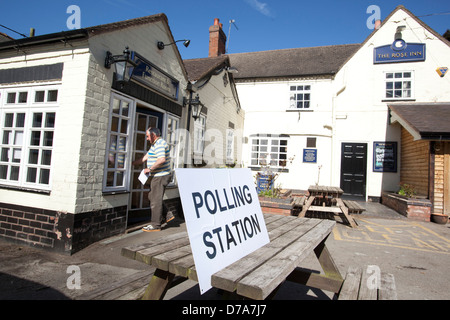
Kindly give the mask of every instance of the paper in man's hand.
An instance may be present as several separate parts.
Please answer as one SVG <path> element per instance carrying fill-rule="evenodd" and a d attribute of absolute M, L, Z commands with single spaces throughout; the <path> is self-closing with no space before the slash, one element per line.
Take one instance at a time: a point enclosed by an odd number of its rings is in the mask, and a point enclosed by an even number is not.
<path fill-rule="evenodd" d="M 144 186 L 147 180 L 148 180 L 149 174 L 145 174 L 144 171 L 146 169 L 143 169 L 140 174 L 138 180 L 139 178 L 140 183 L 141 182 Z"/>

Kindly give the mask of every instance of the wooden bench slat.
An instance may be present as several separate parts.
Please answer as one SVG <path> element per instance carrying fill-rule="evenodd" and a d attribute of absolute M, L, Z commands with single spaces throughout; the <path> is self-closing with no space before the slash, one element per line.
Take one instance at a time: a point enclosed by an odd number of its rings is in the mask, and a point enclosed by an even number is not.
<path fill-rule="evenodd" d="M 253 299 L 259 300 L 264 299 L 281 283 L 282 283 L 307 255 L 306 252 L 311 250 L 317 246 L 331 231 L 335 224 L 335 221 L 324 220 L 320 220 L 320 223 L 314 228 L 307 232 L 298 240 L 293 244 L 286 247 L 239 281 L 237 288 L 237 293 Z"/>
<path fill-rule="evenodd" d="M 378 289 L 375 284 L 373 284 L 373 288 L 370 288 L 368 284 L 369 278 L 371 275 L 367 273 L 367 269 L 366 267 L 363 271 L 361 279 L 360 287 L 358 296 L 358 300 L 377 300 L 378 296 Z"/>
<path fill-rule="evenodd" d="M 361 268 L 353 267 L 349 267 L 343 284 L 339 294 L 339 300 L 357 300 L 358 298 L 359 291 L 362 272 Z"/>
<path fill-rule="evenodd" d="M 171 250 L 188 245 L 189 244 L 189 240 L 187 236 L 183 237 L 183 238 L 170 241 L 166 241 L 166 243 L 160 244 L 156 246 L 152 246 L 136 252 L 135 260 L 143 262 L 150 265 L 152 264 L 152 257 L 167 251 Z"/>
<path fill-rule="evenodd" d="M 339 300 L 397 300 L 397 295 L 394 276 L 388 273 L 381 273 L 381 279 L 368 279 L 372 274 L 367 273 L 368 268 L 363 269 L 359 267 L 349 267 L 344 281 L 338 296 Z M 379 283 L 371 283 L 374 287 L 373 289 L 369 288 L 369 283 L 373 280 L 380 280 Z"/>
<path fill-rule="evenodd" d="M 164 237 L 158 238 L 143 244 L 129 246 L 121 249 L 121 255 L 127 258 L 134 259 L 136 258 L 136 252 L 143 250 L 147 248 L 171 241 L 184 238 L 187 237 L 187 232 L 182 232 L 173 234 Z"/>
<path fill-rule="evenodd" d="M 378 299 L 381 300 L 397 300 L 397 294 L 395 282 L 394 277 L 391 273 L 386 273 L 381 275 L 381 287 L 378 293 Z"/>
<path fill-rule="evenodd" d="M 244 277 L 255 268 L 262 264 L 263 264 L 275 254 L 285 248 L 287 243 L 299 238 L 305 231 L 309 230 L 318 224 L 321 220 L 313 219 L 296 219 L 288 225 L 280 228 L 282 229 L 287 227 L 291 230 L 287 232 L 282 232 L 279 237 L 272 239 L 270 243 L 263 247 L 258 249 L 223 269 L 212 275 L 211 282 L 213 286 L 230 292 L 236 291 L 237 282 Z"/>

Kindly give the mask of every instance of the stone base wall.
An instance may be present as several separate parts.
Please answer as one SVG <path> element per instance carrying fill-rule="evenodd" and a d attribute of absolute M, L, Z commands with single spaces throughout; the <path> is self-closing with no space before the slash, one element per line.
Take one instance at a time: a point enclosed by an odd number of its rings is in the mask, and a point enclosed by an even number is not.
<path fill-rule="evenodd" d="M 95 242 L 111 236 L 123 233 L 126 228 L 126 221 L 127 207 L 125 206 L 77 214 L 41 209 L 32 207 L 13 205 L 4 203 L 0 203 L 0 238 L 9 241 L 20 244 L 24 244 L 62 253 L 71 254 L 82 249 Z"/>
<path fill-rule="evenodd" d="M 408 198 L 392 193 L 386 192 L 382 192 L 382 204 L 387 206 L 391 208 L 401 214 L 409 218 L 416 220 L 425 221 L 429 222 L 430 220 L 432 203 L 427 199 L 422 199 Z"/>

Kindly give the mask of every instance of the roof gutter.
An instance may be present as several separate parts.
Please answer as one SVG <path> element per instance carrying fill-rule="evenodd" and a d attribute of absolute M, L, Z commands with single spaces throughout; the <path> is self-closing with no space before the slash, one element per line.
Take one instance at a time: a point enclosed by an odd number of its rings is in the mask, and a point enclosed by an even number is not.
<path fill-rule="evenodd" d="M 3 51 L 28 47 L 38 45 L 55 43 L 56 42 L 61 42 L 65 43 L 69 41 L 78 40 L 88 38 L 88 31 L 85 29 L 76 29 L 78 30 L 65 31 L 57 33 L 49 34 L 21 39 L 13 40 L 0 43 L 0 51 Z"/>

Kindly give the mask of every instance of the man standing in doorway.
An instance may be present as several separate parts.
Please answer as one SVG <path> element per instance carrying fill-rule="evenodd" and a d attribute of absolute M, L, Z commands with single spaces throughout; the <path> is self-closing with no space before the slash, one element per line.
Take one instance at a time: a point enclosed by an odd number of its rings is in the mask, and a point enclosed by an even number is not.
<path fill-rule="evenodd" d="M 147 168 L 144 169 L 144 173 L 150 174 L 150 187 L 149 198 L 151 210 L 151 224 L 141 229 L 146 232 L 159 231 L 161 230 L 161 225 L 174 219 L 173 215 L 165 210 L 163 200 L 165 189 L 172 179 L 172 176 L 170 160 L 170 149 L 166 141 L 161 138 L 161 131 L 157 128 L 149 128 L 146 132 L 147 141 L 149 141 L 151 146 L 147 154 L 142 159 L 133 161 L 132 165 L 140 165 L 147 162 Z"/>

